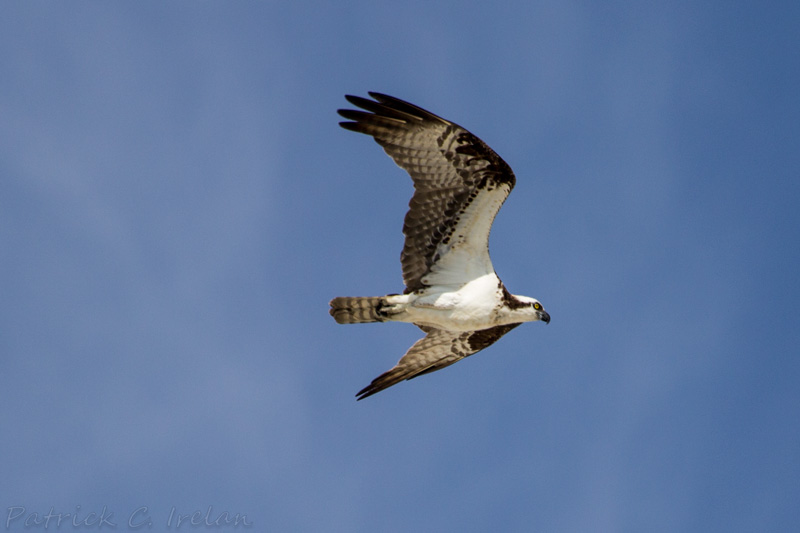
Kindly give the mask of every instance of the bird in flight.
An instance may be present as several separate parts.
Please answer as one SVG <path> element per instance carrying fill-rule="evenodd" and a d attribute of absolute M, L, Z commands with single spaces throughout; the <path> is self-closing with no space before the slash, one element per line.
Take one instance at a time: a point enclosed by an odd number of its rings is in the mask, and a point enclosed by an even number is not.
<path fill-rule="evenodd" d="M 488 240 L 494 218 L 515 184 L 515 176 L 508 164 L 480 139 L 460 126 L 412 104 L 384 94 L 370 92 L 371 99 L 347 95 L 348 102 L 364 110 L 342 109 L 337 112 L 348 121 L 340 122 L 342 128 L 372 136 L 398 166 L 410 173 L 415 189 L 402 227 L 405 239 L 401 260 L 405 289 L 403 293 L 371 297 L 337 297 L 330 301 L 330 313 L 339 324 L 379 322 L 404 322 L 416 324 L 426 335 L 411 346 L 394 367 L 377 377 L 355 396 L 361 400 L 405 380 L 441 369 L 489 346 L 522 322 L 539 321 L 549 323 L 550 317 L 538 299 L 511 294 L 496 274 L 489 255 Z"/>

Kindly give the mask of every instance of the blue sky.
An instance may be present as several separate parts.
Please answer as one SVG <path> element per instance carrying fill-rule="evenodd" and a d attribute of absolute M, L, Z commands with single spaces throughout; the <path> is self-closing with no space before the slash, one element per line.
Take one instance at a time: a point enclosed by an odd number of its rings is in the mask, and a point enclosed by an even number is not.
<path fill-rule="evenodd" d="M 694 2 L 622 2 L 390 3 L 344 2 L 308 4 L 149 2 L 14 3 L 5 6 L 0 31 L 0 350 L 4 379 L 0 394 L 0 519 L 9 530 L 21 531 L 28 516 L 70 512 L 78 523 L 105 507 L 120 530 L 146 519 L 143 530 L 210 530 L 175 518 L 196 511 L 245 515 L 255 530 L 292 531 L 789 531 L 800 523 L 800 311 L 800 209 L 800 52 L 798 3 Z M 356 403 L 354 394 L 401 356 L 420 332 L 405 324 L 339 326 L 326 313 L 331 297 L 400 292 L 401 223 L 411 191 L 410 181 L 370 139 L 339 129 L 336 109 L 347 105 L 342 95 L 370 90 L 396 95 L 459 123 L 489 143 L 517 172 L 517 186 L 497 218 L 490 245 L 496 270 L 512 292 L 540 298 L 552 316 L 551 325 L 527 324 L 467 361 Z"/>

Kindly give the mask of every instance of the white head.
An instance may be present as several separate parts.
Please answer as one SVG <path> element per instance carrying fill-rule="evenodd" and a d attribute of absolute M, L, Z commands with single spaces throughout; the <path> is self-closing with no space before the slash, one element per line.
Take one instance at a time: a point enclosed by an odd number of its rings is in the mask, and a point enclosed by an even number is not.
<path fill-rule="evenodd" d="M 550 316 L 539 301 L 531 297 L 515 295 L 511 295 L 512 299 L 506 300 L 506 303 L 511 310 L 513 316 L 520 318 L 523 321 L 542 321 L 549 324 L 550 320 Z"/>

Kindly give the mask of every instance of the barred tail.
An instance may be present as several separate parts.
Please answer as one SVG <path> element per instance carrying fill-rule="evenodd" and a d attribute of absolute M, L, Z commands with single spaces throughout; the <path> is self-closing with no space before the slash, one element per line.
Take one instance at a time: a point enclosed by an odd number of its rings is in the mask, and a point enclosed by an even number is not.
<path fill-rule="evenodd" d="M 387 314 L 381 310 L 387 304 L 386 297 L 337 297 L 330 301 L 331 308 L 329 312 L 333 316 L 337 323 L 344 324 L 359 323 L 380 322 L 386 320 Z"/>

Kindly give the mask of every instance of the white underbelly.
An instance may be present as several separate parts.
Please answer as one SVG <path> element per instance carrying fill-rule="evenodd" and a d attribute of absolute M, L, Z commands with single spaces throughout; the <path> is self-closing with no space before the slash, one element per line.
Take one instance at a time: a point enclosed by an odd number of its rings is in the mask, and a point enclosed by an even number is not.
<path fill-rule="evenodd" d="M 445 289 L 438 292 L 430 292 L 410 300 L 403 320 L 418 324 L 436 327 L 453 331 L 471 331 L 488 328 L 496 325 L 498 300 L 498 285 L 499 281 L 494 273 L 481 277 L 455 290 L 449 290 Z"/>

